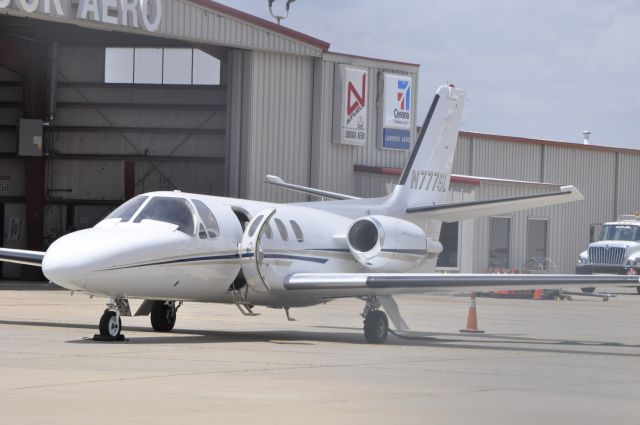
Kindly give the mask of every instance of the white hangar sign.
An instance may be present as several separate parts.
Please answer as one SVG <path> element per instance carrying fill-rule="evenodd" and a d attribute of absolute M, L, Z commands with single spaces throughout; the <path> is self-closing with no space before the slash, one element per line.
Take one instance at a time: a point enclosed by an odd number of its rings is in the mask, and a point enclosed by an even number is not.
<path fill-rule="evenodd" d="M 152 32 L 158 30 L 162 17 L 162 0 L 157 0 L 0 0 L 0 14 L 3 9 L 16 9 L 26 14 L 43 14 L 57 17 L 87 20 L 108 24 L 139 28 Z"/>

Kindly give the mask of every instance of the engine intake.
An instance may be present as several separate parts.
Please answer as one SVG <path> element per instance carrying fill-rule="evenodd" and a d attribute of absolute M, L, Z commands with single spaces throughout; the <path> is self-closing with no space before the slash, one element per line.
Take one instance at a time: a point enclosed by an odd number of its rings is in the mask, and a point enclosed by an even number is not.
<path fill-rule="evenodd" d="M 427 258 L 428 252 L 426 235 L 420 227 L 408 221 L 387 216 L 366 216 L 354 221 L 348 230 L 347 241 L 350 250 L 355 259 L 369 270 L 385 272 L 402 272 L 410 269 L 420 264 Z"/>

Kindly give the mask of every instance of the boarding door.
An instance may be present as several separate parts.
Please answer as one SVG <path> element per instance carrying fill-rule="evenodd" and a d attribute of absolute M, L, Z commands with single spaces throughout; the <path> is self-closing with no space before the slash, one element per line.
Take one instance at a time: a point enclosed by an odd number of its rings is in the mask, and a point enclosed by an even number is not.
<path fill-rule="evenodd" d="M 245 279 L 251 288 L 260 292 L 265 292 L 271 289 L 261 272 L 260 268 L 263 260 L 263 254 L 260 243 L 265 230 L 266 225 L 275 213 L 276 209 L 268 209 L 257 214 L 249 223 L 246 228 L 240 243 L 239 244 L 239 255 L 242 261 L 242 268 Z"/>

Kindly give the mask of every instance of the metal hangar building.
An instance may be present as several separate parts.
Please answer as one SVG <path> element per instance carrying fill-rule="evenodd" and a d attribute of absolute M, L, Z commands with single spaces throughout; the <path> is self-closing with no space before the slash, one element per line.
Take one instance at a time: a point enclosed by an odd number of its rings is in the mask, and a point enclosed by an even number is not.
<path fill-rule="evenodd" d="M 0 196 L 4 246 L 41 250 L 64 233 L 96 224 L 111 208 L 139 192 L 176 189 L 192 192 L 286 202 L 306 200 L 303 196 L 263 184 L 264 175 L 271 173 L 305 186 L 332 187 L 337 180 L 345 192 L 357 192 L 352 164 L 377 160 L 398 167 L 405 161 L 406 150 L 379 152 L 375 144 L 379 119 L 374 98 L 385 76 L 396 75 L 416 87 L 418 65 L 331 53 L 326 42 L 207 0 L 145 0 L 140 2 L 0 0 Z M 341 128 L 335 105 L 349 97 L 352 119 Z M 415 129 L 415 96 L 408 95 L 405 108 L 412 111 L 405 127 Z M 17 277 L 21 268 L 5 264 L 2 276 Z M 404 133 L 405 144 L 415 130 Z M 331 171 L 322 165 L 332 163 Z"/>
<path fill-rule="evenodd" d="M 157 190 L 174 190 L 281 202 L 304 201 L 307 197 L 263 183 L 265 174 L 276 174 L 293 183 L 361 196 L 380 196 L 389 191 L 406 159 L 422 117 L 415 117 L 419 65 L 331 52 L 329 43 L 209 0 L 0 0 L 0 223 L 4 247 L 41 250 L 65 233 L 94 225 L 115 206 L 139 193 Z M 453 177 L 450 200 L 462 201 L 556 190 L 559 184 L 575 184 L 588 198 L 583 203 L 445 225 L 442 238 L 447 251 L 441 257 L 441 269 L 480 272 L 497 269 L 523 269 L 530 256 L 553 258 L 559 272 L 571 272 L 578 253 L 586 246 L 589 223 L 613 219 L 617 213 L 634 212 L 640 203 L 633 188 L 621 183 L 640 178 L 640 153 L 461 132 L 453 172 L 463 175 L 481 175 L 489 178 Z M 30 269 L 4 263 L 1 276 L 34 278 Z M 549 183 L 494 182 L 490 177 Z"/>

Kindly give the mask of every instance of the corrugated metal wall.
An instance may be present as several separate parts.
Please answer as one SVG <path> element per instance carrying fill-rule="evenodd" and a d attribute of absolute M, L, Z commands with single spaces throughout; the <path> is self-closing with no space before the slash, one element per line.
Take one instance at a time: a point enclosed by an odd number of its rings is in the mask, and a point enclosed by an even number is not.
<path fill-rule="evenodd" d="M 617 207 L 617 214 L 632 214 L 636 213 L 640 214 L 640 189 L 639 185 L 640 179 L 640 155 L 624 153 L 619 153 L 619 169 L 617 182 L 618 186 Z"/>
<path fill-rule="evenodd" d="M 548 256 L 558 267 L 557 271 L 563 273 L 573 273 L 579 252 L 587 248 L 590 224 L 614 220 L 619 214 L 636 212 L 640 207 L 640 197 L 635 185 L 640 177 L 640 154 L 622 153 L 604 149 L 563 146 L 556 144 L 508 141 L 486 135 L 463 134 L 459 138 L 453 173 L 520 180 L 536 181 L 558 184 L 573 184 L 585 195 L 585 201 L 507 214 L 512 218 L 510 268 L 522 269 L 526 262 L 527 222 L 528 218 L 543 218 L 549 220 Z M 477 198 L 484 199 L 540 193 L 554 189 L 550 188 L 512 184 L 496 184 L 483 182 Z M 474 272 L 485 272 L 488 267 L 488 218 L 476 219 L 474 246 Z"/>
<path fill-rule="evenodd" d="M 250 199 L 284 202 L 304 201 L 308 198 L 304 195 L 285 190 L 263 182 L 265 174 L 275 174 L 296 184 L 309 185 L 310 173 L 313 103 L 314 62 L 312 58 L 255 51 L 248 54 L 248 63 L 244 63 L 249 70 L 243 90 L 249 91 L 244 128 L 242 167 L 245 167 L 241 184 L 244 188 L 243 194 Z"/>
<path fill-rule="evenodd" d="M 510 231 L 511 237 L 509 253 L 509 263 L 508 268 L 522 271 L 526 269 L 527 258 L 527 223 L 529 218 L 547 219 L 551 218 L 549 208 L 539 208 L 502 215 L 499 217 L 511 217 L 511 224 Z M 482 182 L 478 194 L 478 200 L 494 199 L 546 193 L 559 189 L 555 188 L 527 185 Z M 489 217 L 475 219 L 473 261 L 473 272 L 482 273 L 489 271 Z"/>
<path fill-rule="evenodd" d="M 640 211 L 640 192 L 637 188 L 637 183 L 640 179 L 640 153 L 571 145 L 565 146 L 553 143 L 519 141 L 470 133 L 461 133 L 454 161 L 453 173 L 460 174 L 548 183 L 544 185 L 483 181 L 477 190 L 473 190 L 473 199 L 483 200 L 539 194 L 557 191 L 562 183 L 576 186 L 585 197 L 584 201 L 505 214 L 500 217 L 511 217 L 510 232 L 509 261 L 508 268 L 523 272 L 532 266 L 527 252 L 529 221 L 533 219 L 548 220 L 547 255 L 559 273 L 573 273 L 579 253 L 587 248 L 590 224 L 615 220 L 619 214 L 632 213 Z M 461 247 L 461 270 L 483 273 L 489 271 L 489 217 L 482 217 L 463 224 L 461 228 L 461 240 L 466 241 Z M 356 172 L 360 195 L 369 197 L 385 195 L 389 186 L 397 181 L 396 177 Z M 450 193 L 450 201 L 460 201 L 456 194 L 461 193 L 453 184 Z M 464 251 L 468 244 L 472 248 L 468 251 Z M 473 233 L 473 238 L 468 238 L 468 232 Z M 383 166 L 391 166 L 387 161 Z"/>
<path fill-rule="evenodd" d="M 417 93 L 417 67 L 366 60 L 333 54 L 327 55 L 321 65 L 322 77 L 318 84 L 316 93 L 321 99 L 315 118 L 319 120 L 316 133 L 317 139 L 314 140 L 314 158 L 312 184 L 323 189 L 359 196 L 362 196 L 360 183 L 354 176 L 354 164 L 373 166 L 402 167 L 407 160 L 409 152 L 403 150 L 381 149 L 380 144 L 378 105 L 374 94 L 379 93 L 378 82 L 378 73 L 383 71 L 407 74 L 413 78 L 413 91 Z M 337 144 L 332 143 L 333 125 L 341 125 L 333 122 L 333 110 L 339 105 L 334 105 L 334 83 L 335 67 L 341 64 L 347 64 L 367 69 L 369 74 L 367 90 L 369 94 L 367 117 L 367 143 L 361 147 Z M 413 96 L 413 106 L 415 112 L 416 96 Z M 417 117 L 417 122 L 421 122 L 423 117 Z"/>

